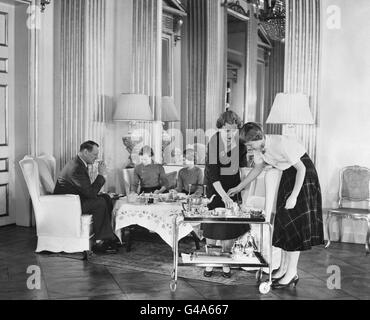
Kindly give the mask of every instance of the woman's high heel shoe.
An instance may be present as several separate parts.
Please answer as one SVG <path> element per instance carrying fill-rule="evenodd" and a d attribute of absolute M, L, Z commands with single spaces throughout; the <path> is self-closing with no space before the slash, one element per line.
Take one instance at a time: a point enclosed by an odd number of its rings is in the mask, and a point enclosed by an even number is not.
<path fill-rule="evenodd" d="M 272 278 L 271 281 L 272 279 L 272 283 L 278 282 L 280 280 L 285 276 L 285 274 L 283 276 L 276 278 Z"/>
<path fill-rule="evenodd" d="M 278 273 L 280 269 L 279 268 L 274 270 L 273 269 L 271 277 L 272 283 L 277 282 L 282 279 L 285 275 L 285 273 L 280 277 L 276 278 L 272 277 L 277 273 Z"/>
<path fill-rule="evenodd" d="M 295 287 L 296 287 L 299 280 L 299 278 L 297 274 L 290 282 L 286 284 L 282 284 L 277 281 L 272 283 L 271 288 L 276 289 L 281 289 L 290 287 L 292 284 L 294 288 Z"/>

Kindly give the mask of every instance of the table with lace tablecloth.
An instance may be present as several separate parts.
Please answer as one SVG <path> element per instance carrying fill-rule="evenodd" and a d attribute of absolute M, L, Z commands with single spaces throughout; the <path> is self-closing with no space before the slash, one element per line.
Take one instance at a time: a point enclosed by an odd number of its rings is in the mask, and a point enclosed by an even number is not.
<path fill-rule="evenodd" d="M 121 229 L 133 225 L 138 225 L 156 233 L 169 245 L 172 247 L 173 243 L 173 218 L 181 212 L 182 208 L 181 203 L 173 202 L 175 203 L 165 203 L 161 202 L 156 204 L 151 204 L 147 205 L 137 202 L 133 203 L 129 203 L 126 197 L 116 201 L 113 211 L 113 224 L 116 235 L 117 235 L 121 241 Z M 183 238 L 193 231 L 193 228 L 191 224 L 183 224 L 179 230 L 179 239 Z"/>

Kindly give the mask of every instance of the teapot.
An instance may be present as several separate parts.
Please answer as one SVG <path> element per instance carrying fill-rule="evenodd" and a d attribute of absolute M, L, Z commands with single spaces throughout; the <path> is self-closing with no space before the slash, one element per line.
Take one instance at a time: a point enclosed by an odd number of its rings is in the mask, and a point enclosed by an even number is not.
<path fill-rule="evenodd" d="M 201 200 L 201 204 L 204 206 L 208 206 L 208 204 L 212 202 L 214 199 L 216 195 L 214 195 L 216 194 L 212 195 L 210 199 L 206 198 L 207 197 L 202 197 Z"/>
<path fill-rule="evenodd" d="M 233 245 L 233 246 L 231 250 L 233 259 L 237 259 L 243 256 L 244 252 L 243 244 L 242 244 L 240 240 L 236 240 Z"/>
<path fill-rule="evenodd" d="M 254 238 L 250 232 L 248 232 L 246 238 L 245 246 L 244 247 L 244 251 L 247 255 L 251 255 L 253 252 L 258 250 L 258 248 L 256 244 L 256 242 Z"/>
<path fill-rule="evenodd" d="M 211 203 L 216 195 L 212 195 L 210 199 L 209 199 L 205 197 L 188 197 L 187 201 L 186 203 L 182 203 L 182 206 L 185 211 L 192 211 L 190 210 L 194 207 L 192 206 L 201 206 L 205 207 L 208 206 L 209 203 Z"/>

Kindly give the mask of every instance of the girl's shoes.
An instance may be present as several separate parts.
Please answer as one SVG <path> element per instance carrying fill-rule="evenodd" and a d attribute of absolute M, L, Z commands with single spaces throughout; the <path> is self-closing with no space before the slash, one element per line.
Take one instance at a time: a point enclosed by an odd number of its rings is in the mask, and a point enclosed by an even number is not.
<path fill-rule="evenodd" d="M 203 275 L 208 278 L 213 276 L 213 270 L 211 271 L 204 270 Z M 225 278 L 231 278 L 231 271 L 226 272 L 224 271 L 223 270 L 222 275 Z"/>
<path fill-rule="evenodd" d="M 223 271 L 222 274 L 223 277 L 226 278 L 231 278 L 231 270 L 230 270 L 227 272 Z"/>
<path fill-rule="evenodd" d="M 213 274 L 213 270 L 210 271 L 204 270 L 204 274 L 203 272 L 204 277 L 211 277 Z"/>

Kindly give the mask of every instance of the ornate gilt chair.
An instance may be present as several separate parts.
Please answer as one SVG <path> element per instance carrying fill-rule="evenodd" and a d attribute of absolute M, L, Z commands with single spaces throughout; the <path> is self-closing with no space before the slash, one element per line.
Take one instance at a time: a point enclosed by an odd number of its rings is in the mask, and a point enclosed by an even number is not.
<path fill-rule="evenodd" d="M 349 166 L 342 169 L 340 173 L 339 201 L 337 209 L 329 209 L 326 224 L 328 239 L 326 247 L 327 249 L 331 243 L 330 238 L 330 220 L 335 216 L 341 219 L 346 218 L 357 220 L 363 220 L 367 222 L 367 233 L 365 241 L 366 254 L 369 254 L 370 223 L 370 169 L 358 166 Z M 366 205 L 362 208 L 357 207 L 361 203 Z"/>
<path fill-rule="evenodd" d="M 92 230 L 92 215 L 82 215 L 81 206 L 79 196 L 75 195 L 52 195 L 54 187 L 55 167 L 55 159 L 50 156 L 43 156 L 36 158 L 26 156 L 24 159 L 19 162 L 30 194 L 35 214 L 37 237 L 38 238 L 36 252 L 38 253 L 44 251 L 59 253 L 74 253 L 83 252 L 86 259 L 90 250 L 90 241 L 93 235 Z"/>

